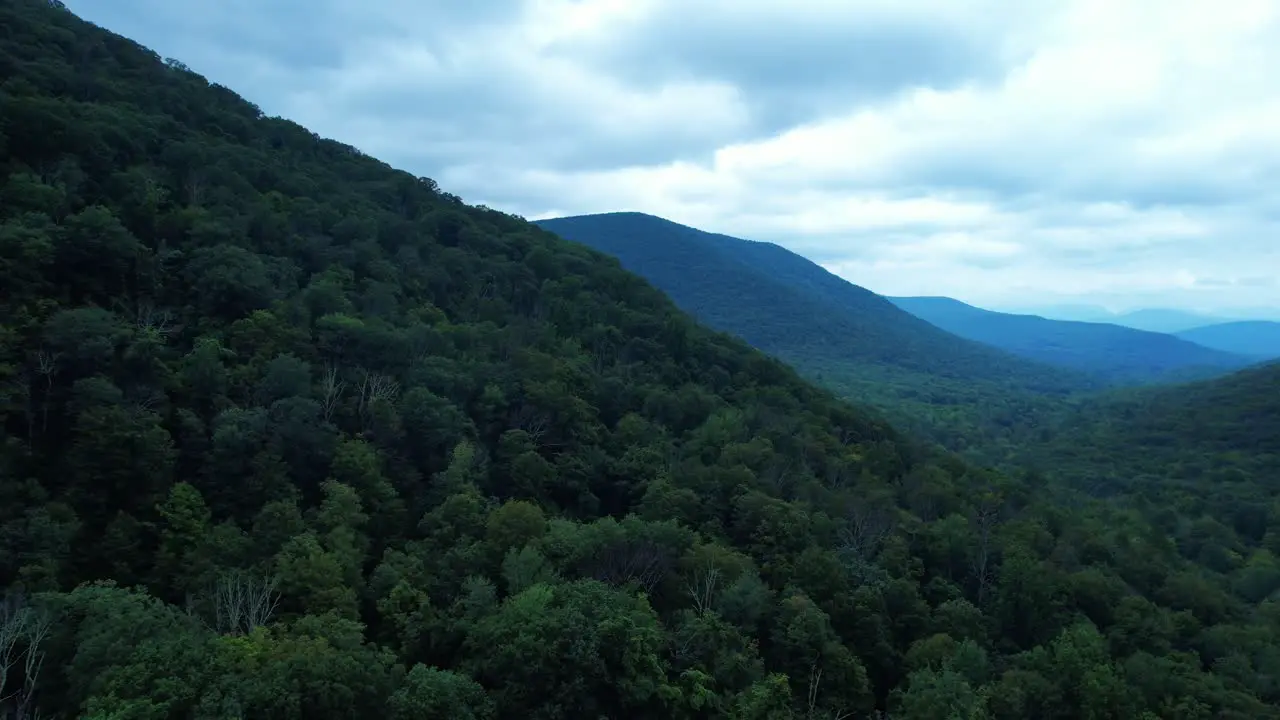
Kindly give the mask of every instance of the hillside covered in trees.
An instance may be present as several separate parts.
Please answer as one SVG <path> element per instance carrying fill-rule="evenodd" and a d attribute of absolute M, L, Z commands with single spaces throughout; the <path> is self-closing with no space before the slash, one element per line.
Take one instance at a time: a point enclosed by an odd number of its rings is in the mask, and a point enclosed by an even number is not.
<path fill-rule="evenodd" d="M 60 718 L 746 718 L 1219 718 L 1280 718 L 1280 576 L 1274 556 L 1275 505 L 1257 519 L 1264 531 L 1205 525 L 1206 508 L 1092 502 L 1050 487 L 1034 474 L 994 474 L 920 447 L 738 340 L 706 330 L 618 262 L 503 213 L 468 206 L 436 186 L 278 118 L 147 49 L 81 21 L 51 0 L 0 0 L 0 334 L 0 716 Z"/>
<path fill-rule="evenodd" d="M 1249 516 L 1248 522 L 1236 529 L 1258 541 L 1266 530 L 1264 518 L 1276 515 L 1280 508 L 1272 506 L 1280 489 L 1274 481 L 1280 472 L 1280 364 L 1273 363 L 1218 379 L 1179 386 L 1123 391 L 1091 399 L 1056 415 L 1048 432 L 1054 439 L 1048 443 L 1026 442 L 1020 464 L 1032 463 L 1050 469 L 1068 482 L 1090 488 L 1095 494 L 1140 493 L 1152 502 L 1167 504 L 1177 493 L 1190 493 L 1213 501 L 1210 515 L 1226 522 L 1231 518 Z M 1271 541 L 1280 544 L 1280 534 Z"/>

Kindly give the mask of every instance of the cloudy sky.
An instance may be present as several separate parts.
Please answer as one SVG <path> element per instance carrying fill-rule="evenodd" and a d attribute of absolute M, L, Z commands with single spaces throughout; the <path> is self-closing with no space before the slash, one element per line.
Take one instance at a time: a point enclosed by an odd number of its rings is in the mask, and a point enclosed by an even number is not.
<path fill-rule="evenodd" d="M 1161 306 L 1217 310 L 1280 307 L 1280 55 L 1280 1 L 1247 0 L 597 0 L 65 0 L 76 13 L 178 60 L 263 107 L 423 176 L 468 200 L 535 218 L 617 210 L 647 211 L 707 230 L 783 244 L 858 284 L 891 295 L 939 294 L 995 308 L 1084 302 L 1115 307 Z"/>

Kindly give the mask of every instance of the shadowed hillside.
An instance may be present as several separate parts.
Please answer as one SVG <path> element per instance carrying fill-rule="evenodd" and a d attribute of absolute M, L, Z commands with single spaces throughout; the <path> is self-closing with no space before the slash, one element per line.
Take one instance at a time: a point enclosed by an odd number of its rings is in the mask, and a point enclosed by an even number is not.
<path fill-rule="evenodd" d="M 1224 374 L 1251 364 L 1255 359 L 1196 344 L 1190 340 L 1159 333 L 1138 330 L 1114 324 L 1052 320 L 1037 316 L 1001 313 L 978 308 L 950 298 L 938 297 L 899 297 L 889 299 L 897 306 L 942 329 L 968 339 L 984 343 L 1029 359 L 1087 373 L 1112 383 L 1133 384 L 1183 381 Z"/>

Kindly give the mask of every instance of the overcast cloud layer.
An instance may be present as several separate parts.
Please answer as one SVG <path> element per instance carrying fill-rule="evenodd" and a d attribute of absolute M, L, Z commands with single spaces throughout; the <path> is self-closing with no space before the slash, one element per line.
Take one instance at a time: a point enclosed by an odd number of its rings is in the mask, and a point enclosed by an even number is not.
<path fill-rule="evenodd" d="M 177 59 L 261 106 L 417 174 L 430 176 L 463 198 L 533 218 L 617 210 L 641 210 L 715 232 L 780 243 L 856 283 L 889 295 L 950 295 L 982 306 L 1011 307 L 1082 301 L 1116 307 L 1159 306 L 1219 310 L 1280 306 L 1280 16 L 1275 0 L 1001 0 L 685 0 L 65 0 L 76 13 Z"/>

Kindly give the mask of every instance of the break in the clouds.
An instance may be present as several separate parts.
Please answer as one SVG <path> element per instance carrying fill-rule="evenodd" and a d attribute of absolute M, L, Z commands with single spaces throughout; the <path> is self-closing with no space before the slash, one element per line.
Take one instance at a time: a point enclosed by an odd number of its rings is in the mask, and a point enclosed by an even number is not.
<path fill-rule="evenodd" d="M 649 212 L 712 231 L 780 243 L 867 287 L 888 294 L 943 294 L 990 306 L 1028 306 L 1081 301 L 1115 306 L 1164 305 L 1208 310 L 1280 305 L 1280 3 L 1270 0 L 1118 0 L 962 0 L 698 0 L 488 0 L 481 2 L 386 0 L 110 0 L 66 0 L 73 10 L 235 89 L 260 106 L 440 183 L 467 199 L 534 218 L 625 209 Z"/>

